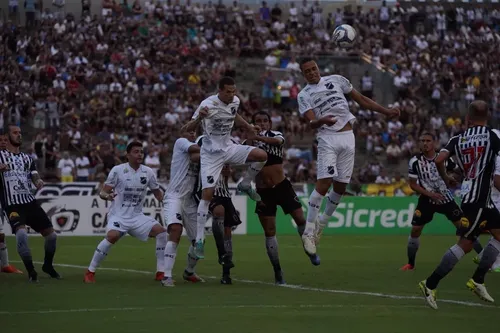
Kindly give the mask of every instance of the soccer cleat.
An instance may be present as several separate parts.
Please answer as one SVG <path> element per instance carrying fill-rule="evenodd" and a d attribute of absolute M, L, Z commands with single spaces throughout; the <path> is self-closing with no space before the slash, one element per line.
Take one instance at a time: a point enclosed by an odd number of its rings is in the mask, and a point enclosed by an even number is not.
<path fill-rule="evenodd" d="M 95 272 L 90 272 L 92 271 L 87 270 L 84 276 L 84 283 L 91 284 L 96 282 L 95 279 Z"/>
<path fill-rule="evenodd" d="M 40 282 L 38 280 L 38 275 L 36 271 L 33 271 L 28 273 L 29 275 L 29 282 L 32 283 L 36 283 Z"/>
<path fill-rule="evenodd" d="M 280 270 L 275 272 L 275 284 L 278 285 L 285 285 L 286 283 L 284 279 L 283 273 L 284 272 Z"/>
<path fill-rule="evenodd" d="M 194 253 L 198 260 L 199 259 L 203 259 L 205 258 L 204 253 L 204 241 L 200 240 L 197 240 L 195 244 Z"/>
<path fill-rule="evenodd" d="M 243 184 L 241 181 L 237 186 L 237 190 L 246 194 L 254 201 L 259 202 L 261 201 L 261 197 L 252 186 L 251 184 Z"/>
<path fill-rule="evenodd" d="M 437 297 L 436 296 L 436 290 L 433 290 L 429 289 L 426 285 L 426 281 L 424 280 L 419 283 L 419 287 L 423 294 L 427 303 L 430 307 L 434 309 L 438 309 L 438 307 L 436 301 Z"/>
<path fill-rule="evenodd" d="M 167 287 L 175 287 L 175 281 L 171 278 L 173 277 L 164 277 L 161 282 L 162 286 Z"/>
<path fill-rule="evenodd" d="M 58 279 L 58 280 L 62 278 L 59 273 L 56 272 L 53 266 L 49 265 L 43 265 L 42 267 L 42 271 L 49 275 L 51 278 Z"/>
<path fill-rule="evenodd" d="M 228 285 L 232 285 L 232 280 L 230 276 L 228 275 L 223 275 L 220 281 L 221 284 Z"/>
<path fill-rule="evenodd" d="M 312 255 L 316 254 L 316 250 L 315 239 L 314 235 L 308 235 L 304 234 L 302 237 L 303 245 L 304 249 L 308 255 Z"/>
<path fill-rule="evenodd" d="M 23 274 L 23 272 L 12 265 L 8 265 L 1 268 L 1 272 L 5 273 L 18 274 Z"/>
<path fill-rule="evenodd" d="M 480 260 L 479 256 L 475 256 L 473 259 L 473 261 L 475 264 L 479 264 Z"/>
<path fill-rule="evenodd" d="M 468 288 L 472 291 L 481 299 L 487 302 L 489 302 L 493 303 L 494 299 L 489 295 L 486 288 L 484 284 L 480 284 L 475 282 L 472 278 L 466 284 Z"/>
<path fill-rule="evenodd" d="M 162 281 L 164 277 L 164 272 L 158 272 L 160 271 L 156 272 L 155 277 L 155 281 Z"/>
<path fill-rule="evenodd" d="M 407 264 L 403 266 L 399 269 L 402 271 L 413 271 L 415 269 L 413 265 L 409 264 Z"/>
<path fill-rule="evenodd" d="M 204 279 L 199 276 L 195 273 L 190 273 L 186 271 L 184 271 L 183 275 L 183 279 L 186 281 L 194 283 L 204 283 L 205 281 Z"/>
<path fill-rule="evenodd" d="M 227 269 L 231 269 L 235 267 L 234 263 L 233 263 L 230 255 L 229 254 L 225 254 L 219 258 L 219 264 L 223 266 L 223 267 Z"/>
<path fill-rule="evenodd" d="M 312 265 L 317 266 L 321 265 L 320 264 L 320 259 L 319 255 L 315 254 L 311 255 L 306 252 L 306 253 L 308 256 L 312 264 Z"/>

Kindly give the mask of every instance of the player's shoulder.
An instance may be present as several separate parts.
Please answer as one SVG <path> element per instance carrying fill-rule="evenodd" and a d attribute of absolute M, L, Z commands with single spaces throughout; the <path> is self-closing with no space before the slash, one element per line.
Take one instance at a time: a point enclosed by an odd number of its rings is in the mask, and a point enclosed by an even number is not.
<path fill-rule="evenodd" d="M 411 157 L 409 161 L 409 165 L 412 166 L 412 165 L 420 160 L 422 155 L 423 154 L 419 153 Z"/>
<path fill-rule="evenodd" d="M 350 80 L 345 77 L 341 75 L 337 74 L 331 74 L 333 75 L 324 76 L 322 77 L 324 81 L 336 83 L 345 84 L 350 84 Z"/>
<path fill-rule="evenodd" d="M 231 103 L 240 104 L 241 102 L 239 97 L 235 95 L 233 99 L 233 102 Z"/>
<path fill-rule="evenodd" d="M 155 174 L 153 170 L 153 169 L 145 165 L 141 165 L 141 173 L 146 174 L 150 176 L 154 175 Z"/>
<path fill-rule="evenodd" d="M 202 135 L 198 137 L 195 141 L 196 144 L 201 147 L 202 146 L 203 138 L 206 136 Z"/>
<path fill-rule="evenodd" d="M 189 143 L 192 142 L 187 139 L 187 138 L 181 137 L 177 139 L 174 144 L 174 150 L 175 148 L 175 147 L 181 144 Z"/>
<path fill-rule="evenodd" d="M 283 134 L 281 132 L 272 130 L 266 130 L 268 131 L 263 131 L 261 135 L 269 137 L 283 137 Z"/>

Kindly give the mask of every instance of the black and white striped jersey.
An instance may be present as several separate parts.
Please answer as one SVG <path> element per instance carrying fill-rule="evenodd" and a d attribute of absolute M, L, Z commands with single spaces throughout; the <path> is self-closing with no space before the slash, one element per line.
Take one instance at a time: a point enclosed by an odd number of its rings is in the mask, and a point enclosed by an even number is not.
<path fill-rule="evenodd" d="M 283 164 L 283 153 L 285 141 L 283 134 L 278 131 L 267 130 L 269 131 L 263 131 L 258 135 L 273 138 L 280 138 L 283 142 L 279 145 L 270 145 L 266 143 L 260 141 L 256 141 L 255 146 L 265 151 L 268 155 L 268 159 L 265 166 L 275 165 L 276 164 Z"/>
<path fill-rule="evenodd" d="M 453 201 L 454 198 L 451 192 L 447 187 L 446 184 L 439 174 L 435 161 L 437 154 L 431 159 L 426 158 L 421 152 L 411 158 L 409 162 L 409 178 L 417 179 L 420 186 L 422 186 L 425 190 L 443 195 L 446 200 L 435 201 L 431 199 L 431 203 L 436 204 L 444 204 Z M 450 159 L 446 163 L 446 168 L 449 172 L 456 168 L 456 164 Z"/>
<path fill-rule="evenodd" d="M 17 154 L 3 149 L 0 153 L 0 163 L 8 166 L 8 170 L 1 174 L 2 198 L 2 203 L 6 206 L 21 204 L 27 204 L 36 200 L 32 190 L 32 175 L 37 174 L 36 166 L 32 158 L 27 154 L 22 152 Z"/>
<path fill-rule="evenodd" d="M 491 198 L 491 191 L 493 184 L 496 157 L 500 151 L 500 139 L 490 128 L 483 126 L 475 126 L 467 129 L 466 131 L 451 138 L 448 143 L 442 150 L 450 153 L 450 156 L 456 156 L 456 162 L 463 174 L 464 179 L 461 188 L 461 192 L 462 204 L 479 204 L 486 208 L 494 208 Z"/>
<path fill-rule="evenodd" d="M 232 198 L 228 185 L 228 178 L 221 175 L 218 180 L 215 187 L 214 193 L 214 197 L 225 198 Z M 199 172 L 196 183 L 195 182 L 194 193 L 195 198 L 198 202 L 201 198 L 202 187 L 201 176 L 201 172 Z M 203 141 L 203 137 L 205 136 L 201 136 L 195 141 L 201 148 Z M 198 168 L 198 172 L 199 170 L 201 168 Z"/>

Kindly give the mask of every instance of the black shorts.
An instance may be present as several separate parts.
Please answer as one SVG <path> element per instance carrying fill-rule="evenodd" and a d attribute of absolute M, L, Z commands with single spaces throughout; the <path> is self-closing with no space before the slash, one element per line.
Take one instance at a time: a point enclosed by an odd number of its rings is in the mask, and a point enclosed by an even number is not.
<path fill-rule="evenodd" d="M 5 208 L 11 226 L 13 231 L 18 227 L 22 225 L 28 225 L 30 228 L 39 233 L 43 230 L 54 227 L 46 213 L 36 201 L 26 204 L 22 204 L 12 205 Z"/>
<path fill-rule="evenodd" d="M 234 206 L 231 199 L 232 198 L 218 197 L 215 196 L 210 203 L 209 208 L 210 213 L 213 215 L 213 211 L 216 207 L 220 205 L 224 207 L 224 227 L 234 227 L 242 223 L 240 218 L 239 213 Z"/>
<path fill-rule="evenodd" d="M 482 205 L 476 204 L 462 204 L 461 208 L 462 208 L 464 215 L 457 231 L 457 234 L 462 237 L 470 240 L 474 240 L 483 232 L 495 229 L 500 229 L 500 212 L 495 208 L 486 208 Z"/>
<path fill-rule="evenodd" d="M 412 225 L 417 226 L 423 226 L 432 221 L 434 214 L 436 213 L 445 215 L 449 221 L 454 222 L 458 221 L 464 216 L 462 211 L 455 201 L 451 201 L 447 203 L 439 205 L 431 203 L 429 198 L 425 196 L 420 196 L 418 202 L 417 206 L 414 213 L 412 221 Z"/>
<path fill-rule="evenodd" d="M 283 181 L 272 188 L 258 188 L 257 192 L 261 197 L 261 202 L 256 206 L 255 213 L 260 216 L 276 216 L 277 206 L 280 206 L 285 214 L 289 214 L 302 207 L 300 200 L 295 192 L 291 183 L 286 177 Z"/>

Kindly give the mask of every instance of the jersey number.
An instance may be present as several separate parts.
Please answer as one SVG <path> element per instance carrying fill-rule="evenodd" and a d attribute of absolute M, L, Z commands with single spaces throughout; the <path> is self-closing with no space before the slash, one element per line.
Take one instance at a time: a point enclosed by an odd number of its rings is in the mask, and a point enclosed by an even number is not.
<path fill-rule="evenodd" d="M 469 178 L 473 178 L 476 176 L 477 168 L 477 161 L 479 161 L 484 152 L 485 148 L 484 146 L 480 146 L 476 147 L 470 147 L 462 150 L 461 152 L 464 158 L 464 162 L 463 167 L 464 167 L 465 175 Z"/>

